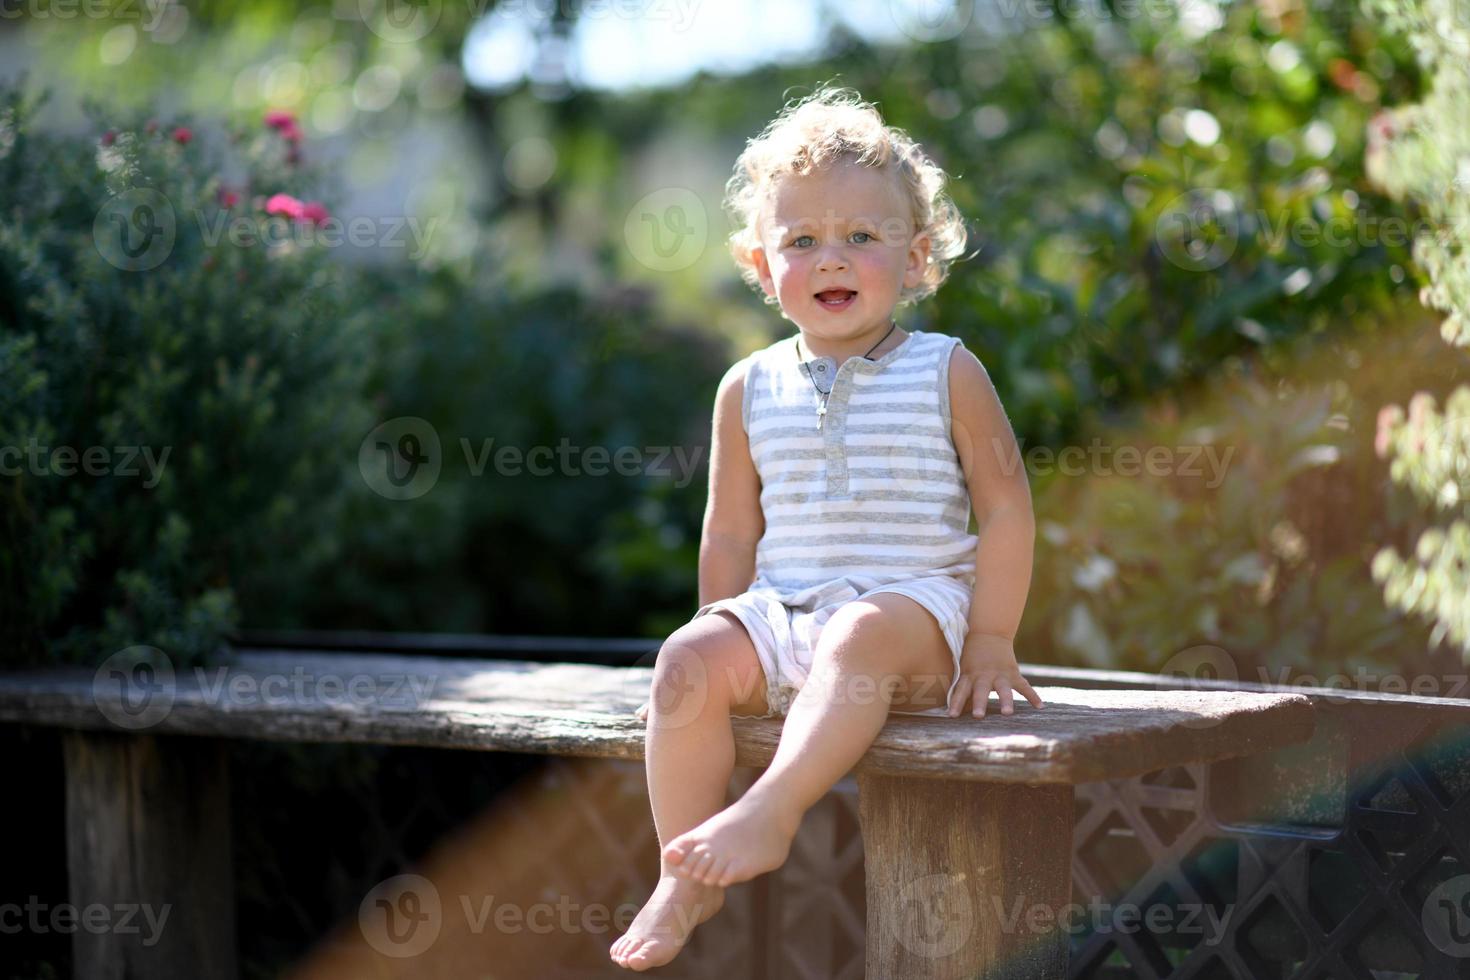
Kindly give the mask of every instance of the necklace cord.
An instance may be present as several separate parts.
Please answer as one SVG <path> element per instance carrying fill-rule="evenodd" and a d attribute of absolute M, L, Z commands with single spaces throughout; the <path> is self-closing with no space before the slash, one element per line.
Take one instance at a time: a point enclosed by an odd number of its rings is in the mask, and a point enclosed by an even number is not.
<path fill-rule="evenodd" d="M 892 334 L 893 330 L 897 327 L 896 321 L 891 321 L 890 328 L 880 340 L 870 347 L 868 352 L 862 355 L 865 359 Z M 800 340 L 798 336 L 796 342 L 798 355 L 800 358 Z"/>
<path fill-rule="evenodd" d="M 891 321 L 890 328 L 881 339 L 877 342 L 862 356 L 867 359 L 870 354 L 888 338 L 897 327 L 896 321 Z M 830 395 L 830 391 L 826 392 L 822 392 L 820 388 L 811 376 L 810 371 L 808 371 L 808 376 L 818 394 L 823 396 L 823 404 L 826 400 Z M 800 357 L 800 339 L 798 338 L 796 342 L 797 346 L 798 357 Z"/>
<path fill-rule="evenodd" d="M 817 410 L 818 422 L 818 428 L 820 431 L 826 412 L 826 406 L 830 396 L 830 391 L 823 392 L 812 376 L 809 368 L 807 371 L 808 377 L 822 400 Z M 896 320 L 891 320 L 890 330 L 862 356 L 866 360 L 870 354 L 888 338 L 897 327 Z M 800 341 L 799 336 L 795 344 L 799 360 L 801 360 L 800 349 Z M 831 380 L 835 387 L 836 377 Z"/>

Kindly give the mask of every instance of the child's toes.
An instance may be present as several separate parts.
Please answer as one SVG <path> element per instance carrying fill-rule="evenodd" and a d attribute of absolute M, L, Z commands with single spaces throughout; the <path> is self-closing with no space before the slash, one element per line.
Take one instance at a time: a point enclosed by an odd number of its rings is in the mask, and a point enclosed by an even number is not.
<path fill-rule="evenodd" d="M 687 853 L 681 862 L 675 868 L 676 873 L 688 879 L 701 882 L 703 871 L 701 866 L 706 855 L 704 851 L 696 849 Z"/>
<path fill-rule="evenodd" d="M 709 861 L 704 863 L 700 870 L 700 877 L 702 884 L 711 885 L 717 880 L 717 873 L 719 862 L 718 858 L 713 858 Z"/>
<path fill-rule="evenodd" d="M 690 844 L 681 840 L 675 840 L 665 847 L 663 851 L 664 858 L 672 865 L 682 865 L 688 855 Z"/>

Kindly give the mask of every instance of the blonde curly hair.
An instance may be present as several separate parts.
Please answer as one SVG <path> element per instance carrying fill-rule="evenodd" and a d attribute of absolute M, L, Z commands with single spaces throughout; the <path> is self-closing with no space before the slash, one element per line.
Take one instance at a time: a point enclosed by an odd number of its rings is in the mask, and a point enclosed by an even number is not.
<path fill-rule="evenodd" d="M 823 86 L 806 98 L 789 103 L 758 137 L 748 141 L 726 185 L 724 206 L 735 228 L 727 242 L 743 280 L 759 291 L 759 277 L 750 251 L 759 246 L 759 218 L 777 180 L 784 175 L 807 175 L 842 159 L 896 172 L 911 207 L 915 230 L 927 231 L 932 247 L 920 285 L 901 289 L 898 305 L 913 303 L 932 295 L 947 277 L 950 265 L 963 251 L 968 237 L 963 218 L 946 191 L 948 176 L 903 130 L 885 124 L 874 105 L 863 101 L 853 88 Z M 776 304 L 774 296 L 764 296 L 766 304 Z"/>

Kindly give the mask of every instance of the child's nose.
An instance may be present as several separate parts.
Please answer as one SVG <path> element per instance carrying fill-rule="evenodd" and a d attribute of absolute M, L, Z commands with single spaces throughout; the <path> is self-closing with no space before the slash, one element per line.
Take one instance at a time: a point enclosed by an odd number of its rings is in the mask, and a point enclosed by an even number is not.
<path fill-rule="evenodd" d="M 847 265 L 845 257 L 840 249 L 829 247 L 825 247 L 819 257 L 818 267 L 822 272 L 846 269 Z"/>

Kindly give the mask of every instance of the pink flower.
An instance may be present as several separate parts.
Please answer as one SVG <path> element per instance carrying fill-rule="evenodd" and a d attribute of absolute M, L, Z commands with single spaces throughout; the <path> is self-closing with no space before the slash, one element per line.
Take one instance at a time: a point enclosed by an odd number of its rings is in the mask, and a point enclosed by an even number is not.
<path fill-rule="evenodd" d="M 1396 134 L 1395 118 L 1391 110 L 1380 110 L 1370 120 L 1368 124 L 1368 134 L 1371 143 L 1381 143 L 1393 139 Z"/>
<path fill-rule="evenodd" d="M 192 129 L 184 126 L 179 126 L 174 129 L 172 133 L 172 138 L 181 145 L 185 145 L 193 139 Z"/>
<path fill-rule="evenodd" d="M 298 220 L 310 221 L 319 226 L 325 223 L 330 216 L 326 208 L 319 202 L 313 201 L 304 203 L 301 207 Z"/>
<path fill-rule="evenodd" d="M 325 223 L 331 216 L 322 203 L 317 201 L 305 202 L 284 193 L 278 193 L 269 198 L 265 208 L 268 214 L 278 214 L 302 222 L 310 222 L 319 226 Z"/>
<path fill-rule="evenodd" d="M 239 194 L 235 191 L 223 186 L 218 189 L 217 196 L 218 202 L 226 209 L 233 208 L 239 201 Z"/>
<path fill-rule="evenodd" d="M 280 130 L 296 125 L 295 115 L 285 110 L 272 110 L 266 112 L 264 116 L 264 124 L 268 127 Z"/>
<path fill-rule="evenodd" d="M 105 147 L 113 146 L 116 138 L 116 133 L 112 130 L 108 130 L 100 137 L 100 144 Z"/>
<path fill-rule="evenodd" d="M 1403 422 L 1404 416 L 1402 408 L 1395 404 L 1390 404 L 1381 407 L 1378 413 L 1374 445 L 1375 454 L 1380 458 L 1386 458 L 1391 447 L 1393 430 Z"/>
<path fill-rule="evenodd" d="M 301 201 L 289 195 L 282 193 L 277 193 L 269 198 L 266 203 L 265 209 L 268 214 L 277 214 L 296 219 L 302 218 L 304 205 Z"/>
<path fill-rule="evenodd" d="M 281 136 L 289 142 L 296 143 L 302 139 L 303 134 L 300 128 L 294 121 L 289 124 L 281 128 L 280 131 Z"/>

